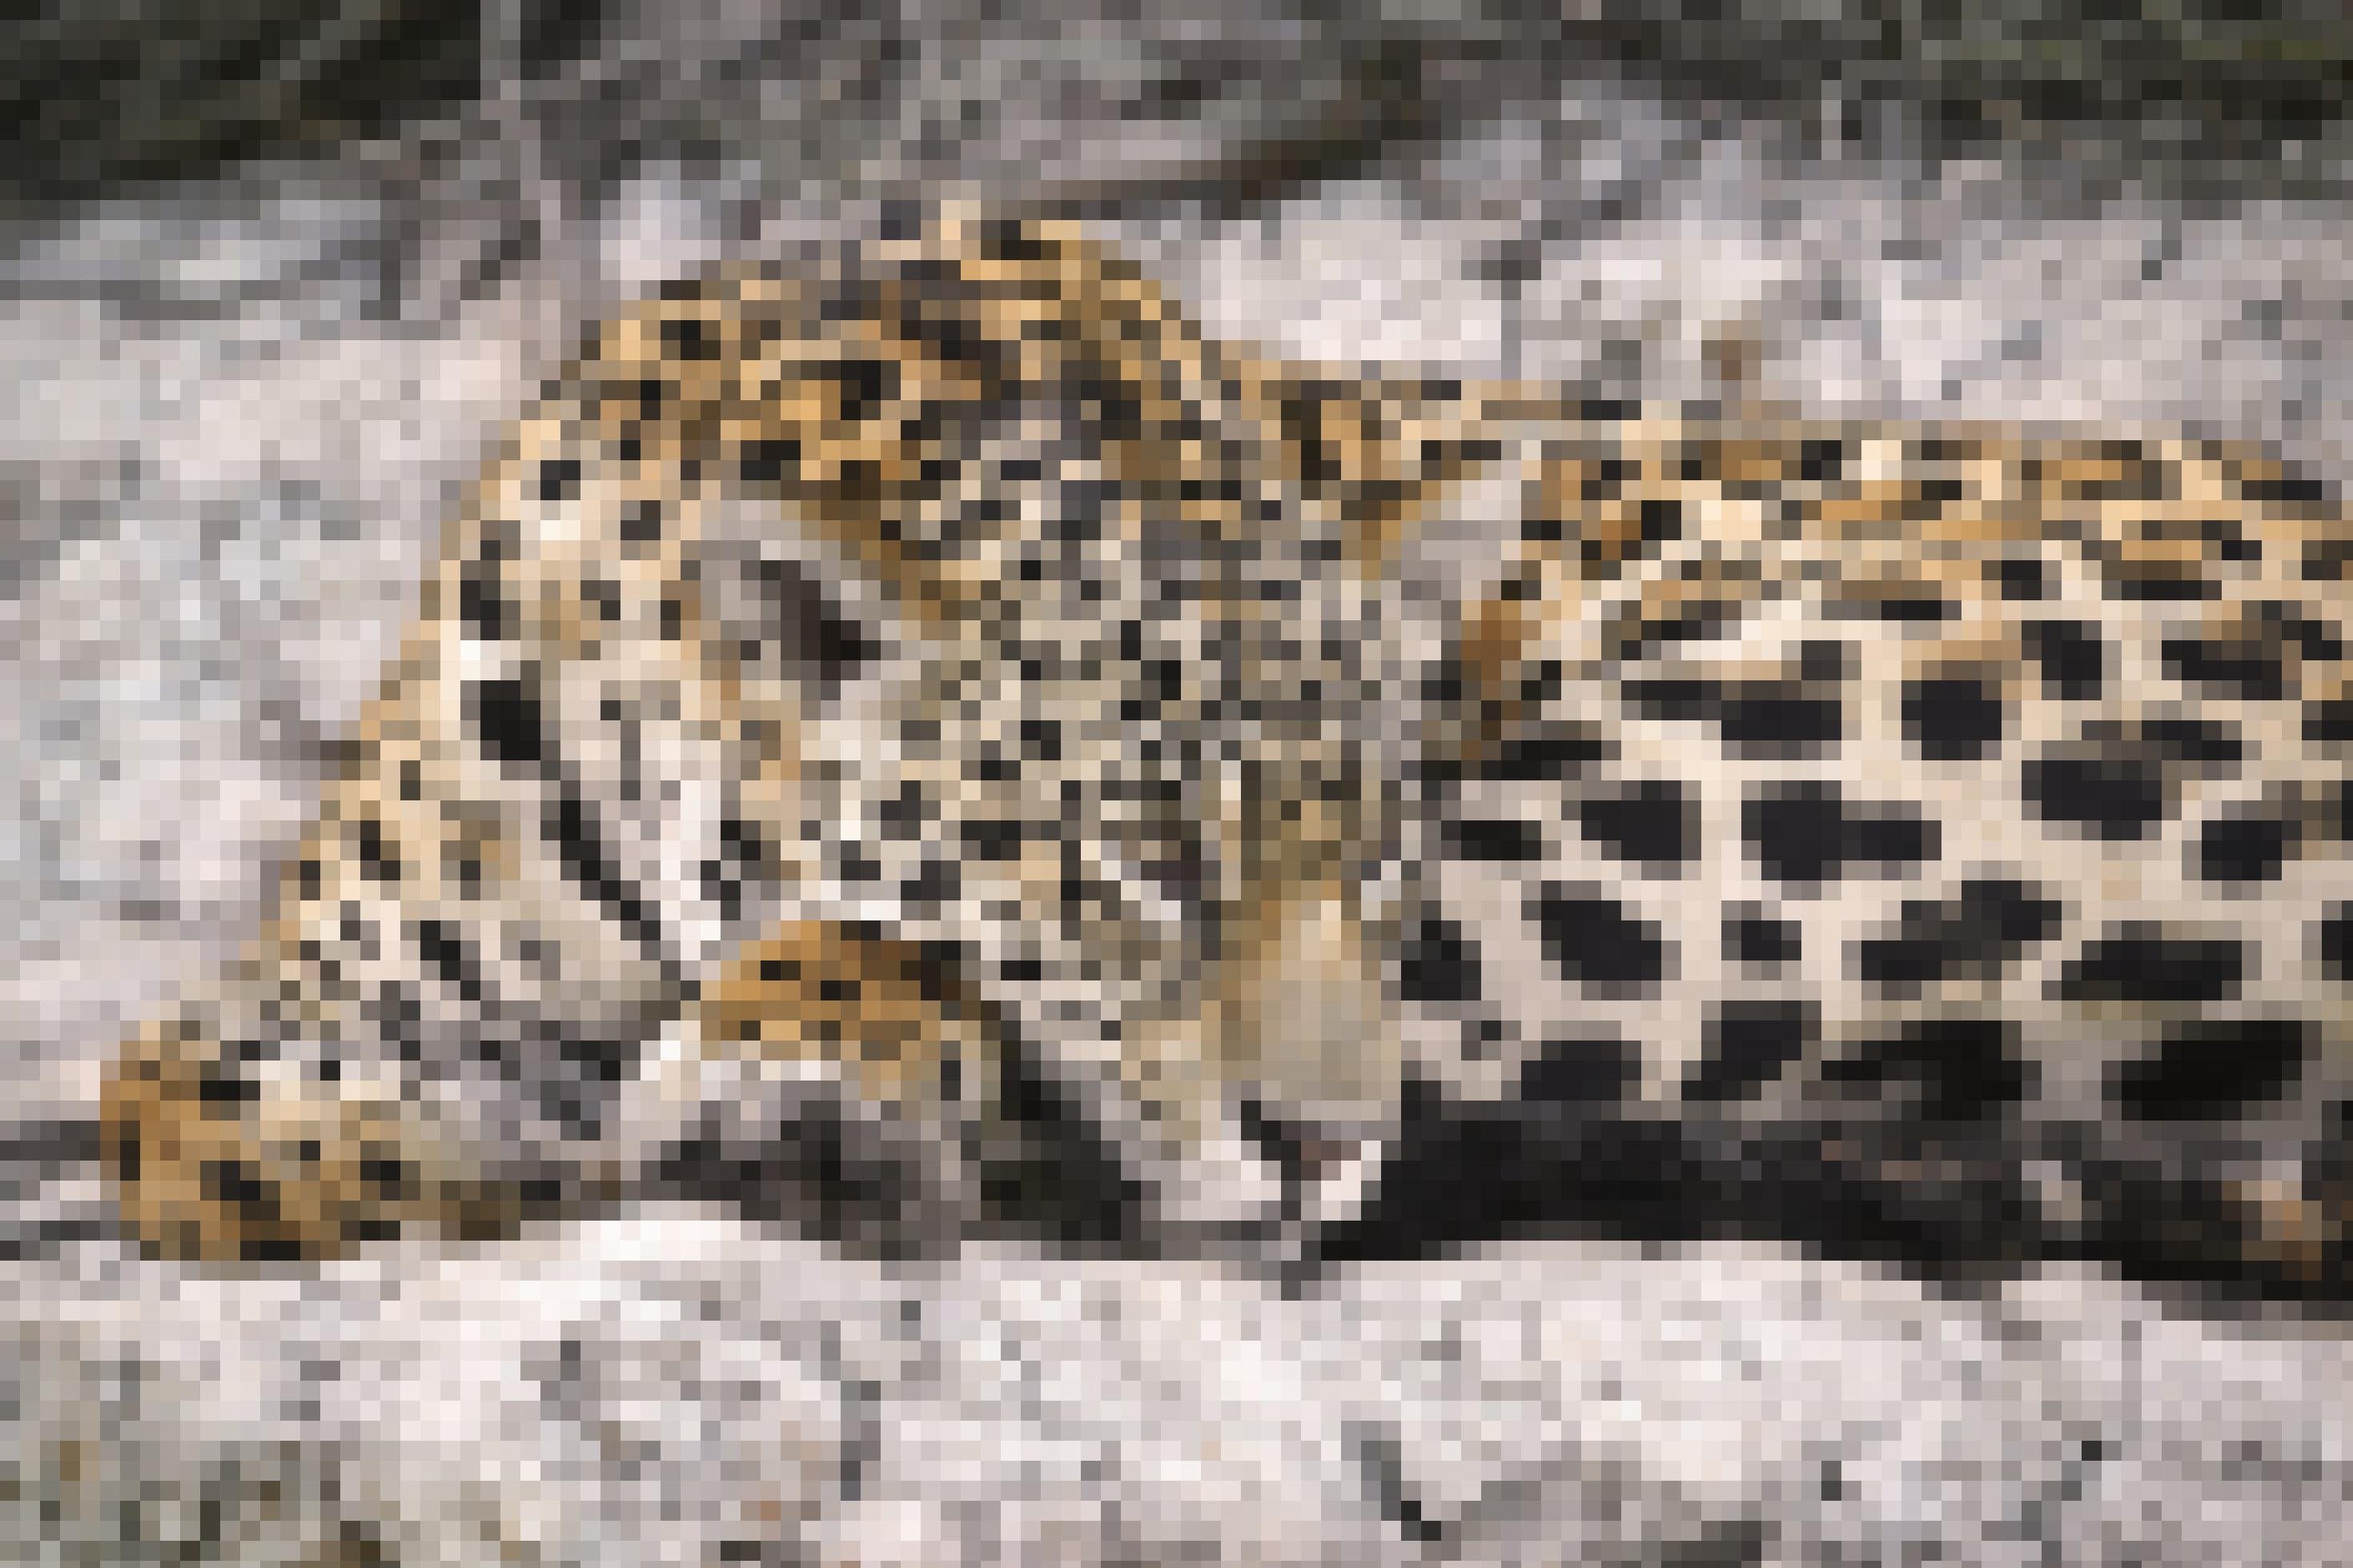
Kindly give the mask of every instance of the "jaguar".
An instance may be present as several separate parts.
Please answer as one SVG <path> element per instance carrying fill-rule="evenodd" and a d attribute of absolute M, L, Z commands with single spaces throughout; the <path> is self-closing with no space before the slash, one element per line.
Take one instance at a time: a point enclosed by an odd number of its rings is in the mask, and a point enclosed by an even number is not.
<path fill-rule="evenodd" d="M 2186 437 L 1810 419 L 1749 403 L 1631 404 L 1557 388 L 1298 362 L 1205 337 L 1138 267 L 1071 223 L 945 206 L 894 212 L 858 238 L 679 281 L 601 325 L 510 433 L 450 526 L 416 618 L 238 963 L 118 1049 L 101 1113 L 123 1223 L 153 1252 L 232 1264 L 322 1258 L 406 1233 L 463 1237 L 663 1190 L 714 1194 L 882 1243 L 1042 1224 L 1060 1237 L 1362 1255 L 1556 1226 L 1748 1231 L 1910 1259 L 2065 1254 L 2337 1296 L 2348 1283 L 2353 701 L 2344 636 L 2353 531 L 2332 495 L 2265 449 Z"/>

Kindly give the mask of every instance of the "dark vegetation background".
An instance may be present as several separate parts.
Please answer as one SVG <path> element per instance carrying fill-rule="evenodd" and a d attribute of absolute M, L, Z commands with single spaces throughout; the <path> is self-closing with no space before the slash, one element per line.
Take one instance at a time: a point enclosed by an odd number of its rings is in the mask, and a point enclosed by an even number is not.
<path fill-rule="evenodd" d="M 628 0 L 515 0 L 483 6 L 442 0 L 89 0 L 19 11 L 0 25 L 0 195 L 16 215 L 207 174 L 258 155 L 332 156 L 353 138 L 399 136 L 425 121 L 505 93 L 550 121 L 596 114 L 598 142 L 709 157 L 760 129 L 848 141 L 887 129 L 892 100 L 964 68 L 972 34 L 1030 53 L 1048 75 L 1086 73 L 1057 54 L 1087 46 L 1064 25 L 1079 17 L 1132 29 L 1143 68 L 1104 111 L 1145 124 L 1237 117 L 1262 122 L 1197 176 L 1266 195 L 1397 155 L 1481 116 L 1505 116 L 1579 75 L 1651 82 L 1693 114 L 1780 121 L 1807 152 L 2008 157 L 2067 163 L 2091 188 L 2137 179 L 2199 197 L 2335 189 L 2342 177 L 2294 149 L 2341 136 L 2353 72 L 2353 23 L 2333 0 L 2126 0 L 2044 5 L 2030 0 L 1570 0 L 1563 5 L 1280 4 L 1235 9 L 1181 37 L 1159 7 L 1027 6 L 646 5 Z M 622 41 L 706 23 L 744 47 L 700 69 L 615 68 Z M 742 91 L 764 74 L 828 84 L 823 111 Z"/>

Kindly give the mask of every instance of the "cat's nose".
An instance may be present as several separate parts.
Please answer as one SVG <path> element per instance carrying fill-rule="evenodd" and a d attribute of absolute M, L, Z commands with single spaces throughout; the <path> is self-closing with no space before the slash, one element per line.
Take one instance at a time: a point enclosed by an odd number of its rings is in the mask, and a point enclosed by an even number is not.
<path fill-rule="evenodd" d="M 1286 1182 L 1305 1189 L 1316 1189 L 1362 1153 L 1364 1139 L 1324 1135 L 1271 1114 L 1261 1103 L 1251 1099 L 1240 1106 L 1240 1133 L 1259 1156 L 1272 1164 Z"/>

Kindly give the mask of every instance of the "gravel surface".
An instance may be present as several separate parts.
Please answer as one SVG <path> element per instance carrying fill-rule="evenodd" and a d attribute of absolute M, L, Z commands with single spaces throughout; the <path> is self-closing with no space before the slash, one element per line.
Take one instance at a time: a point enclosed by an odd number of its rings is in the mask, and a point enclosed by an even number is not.
<path fill-rule="evenodd" d="M 1905 1283 L 1768 1253 L 1711 1249 L 1672 1258 L 1562 1246 L 1363 1270 L 1291 1300 L 1252 1279 L 1185 1267 L 1075 1263 L 992 1250 L 913 1273 L 850 1263 L 714 1215 L 650 1212 L 464 1255 L 392 1254 L 310 1278 L 226 1280 L 129 1265 L 95 1244 L 26 1270 L 0 1325 L 23 1351 L 0 1389 L 26 1426 L 0 1529 L 10 1542 L 119 1543 L 129 1506 L 153 1561 L 208 1537 L 234 1562 L 293 1562 L 343 1531 L 417 1563 L 722 1562 L 730 1541 L 761 1562 L 1756 1563 L 2343 1563 L 2353 1479 L 2353 1368 L 2339 1341 L 2307 1327 L 2185 1322 L 2097 1279 L 2044 1278 L 1967 1304 L 1927 1300 Z"/>

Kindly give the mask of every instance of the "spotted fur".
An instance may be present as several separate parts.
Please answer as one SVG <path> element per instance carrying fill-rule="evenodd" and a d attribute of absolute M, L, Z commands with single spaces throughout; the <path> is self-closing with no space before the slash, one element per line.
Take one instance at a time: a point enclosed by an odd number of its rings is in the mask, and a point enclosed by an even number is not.
<path fill-rule="evenodd" d="M 1662 1126 L 1734 1152 L 1800 1146 L 1866 1185 L 1936 1184 L 1962 1149 L 2041 1173 L 2029 1199 L 2087 1236 L 2148 1235 L 2284 1279 L 2340 1279 L 2353 882 L 2346 854 L 2353 710 L 2342 623 L 2353 532 L 2333 503 L 2261 454 L 2185 441 L 2071 441 L 2002 430 L 1843 426 L 1581 402 L 1543 389 L 1379 377 L 1277 363 L 1199 338 L 1139 272 L 1064 227 L 944 214 L 847 250 L 681 284 L 606 326 L 512 438 L 451 533 L 416 626 L 241 970 L 126 1047 L 108 1095 L 125 1216 L 153 1246 L 197 1257 L 321 1256 L 406 1227 L 480 1228 L 691 1166 L 774 1173 L 761 1151 L 815 1138 L 815 1107 L 919 1184 L 894 1201 L 965 1221 L 997 1211 L 1038 1154 L 1040 1106 L 1075 1108 L 1144 1211 L 1177 1227 L 1260 1214 L 1363 1149 L 1498 1104 L 1558 1130 Z M 1381 1202 L 1454 1213 L 1390 1158 Z M 1477 1184 L 1476 1139 L 1441 1177 Z"/>

